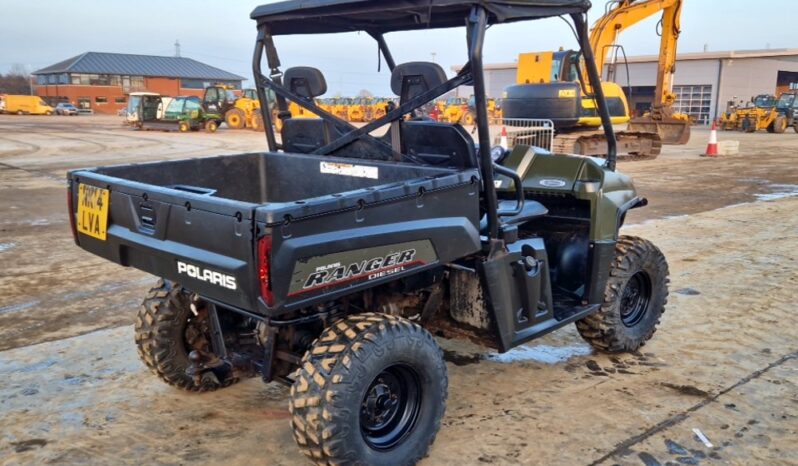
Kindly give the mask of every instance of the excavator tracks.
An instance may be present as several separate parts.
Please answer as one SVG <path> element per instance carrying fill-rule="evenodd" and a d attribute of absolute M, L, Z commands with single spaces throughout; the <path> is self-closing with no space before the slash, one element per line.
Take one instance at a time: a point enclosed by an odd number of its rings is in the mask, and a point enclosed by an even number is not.
<path fill-rule="evenodd" d="M 606 157 L 607 151 L 607 140 L 603 131 L 589 131 L 587 132 L 561 133 L 555 136 L 552 147 L 553 153 L 576 154 L 597 157 Z M 618 154 L 618 160 L 653 160 L 661 153 L 662 141 L 657 133 L 626 131 L 618 131 L 616 135 Z"/>

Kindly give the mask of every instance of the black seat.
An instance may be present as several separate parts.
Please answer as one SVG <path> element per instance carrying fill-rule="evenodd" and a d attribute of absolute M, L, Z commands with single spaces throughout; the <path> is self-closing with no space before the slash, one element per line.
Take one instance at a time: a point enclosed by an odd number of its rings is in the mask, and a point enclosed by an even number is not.
<path fill-rule="evenodd" d="M 330 142 L 338 133 L 326 122 L 320 118 L 284 118 L 281 134 L 284 152 L 305 153 L 310 153 Z M 284 74 L 283 79 L 284 86 L 288 88 L 292 93 L 309 100 L 322 95 L 327 92 L 327 83 L 321 71 L 315 68 L 301 66 L 287 69 Z"/>
<path fill-rule="evenodd" d="M 402 152 L 411 156 L 422 159 L 426 163 L 436 166 L 461 169 L 477 167 L 477 157 L 473 139 L 462 126 L 453 124 L 422 120 L 401 122 L 401 142 Z"/>
<path fill-rule="evenodd" d="M 426 62 L 410 62 L 398 65 L 392 70 L 391 80 L 391 89 L 400 99 L 400 105 L 425 92 L 442 84 L 447 81 L 446 75 L 442 67 L 436 63 Z"/>
<path fill-rule="evenodd" d="M 548 214 L 548 209 L 539 202 L 530 200 L 525 200 L 523 210 L 518 214 L 514 215 L 500 216 L 500 220 L 503 225 L 520 225 L 536 218 L 544 216 Z M 516 201 L 512 200 L 500 200 L 498 208 L 499 212 L 503 211 L 508 211 L 514 209 L 517 205 Z M 483 216 L 480 222 L 480 232 L 484 234 L 487 230 L 488 225 L 487 216 Z"/>
<path fill-rule="evenodd" d="M 437 166 L 463 169 L 476 167 L 477 163 L 474 142 L 470 135 L 459 125 L 416 118 L 410 121 L 397 121 L 393 123 L 390 131 L 385 138 L 393 146 L 396 151 L 421 160 L 425 163 Z M 411 62 L 395 66 L 391 78 L 391 89 L 400 99 L 400 105 L 446 82 L 446 74 L 440 65 L 428 62 Z"/>

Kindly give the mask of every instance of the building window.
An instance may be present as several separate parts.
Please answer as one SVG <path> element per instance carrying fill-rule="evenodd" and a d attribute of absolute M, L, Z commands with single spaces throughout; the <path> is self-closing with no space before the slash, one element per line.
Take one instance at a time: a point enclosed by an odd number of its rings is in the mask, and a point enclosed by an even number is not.
<path fill-rule="evenodd" d="M 37 75 L 36 80 L 37 78 L 37 84 L 40 85 L 46 85 L 47 83 L 47 76 L 45 75 Z"/>
<path fill-rule="evenodd" d="M 48 84 L 56 84 L 57 82 L 57 75 L 53 74 L 49 74 L 51 75 L 48 75 Z"/>
<path fill-rule="evenodd" d="M 120 97 L 115 97 L 115 103 L 119 104 L 123 104 L 127 102 L 126 97 L 122 96 Z"/>
<path fill-rule="evenodd" d="M 192 89 L 203 89 L 209 86 L 210 84 L 209 82 L 198 79 L 181 79 L 181 88 Z"/>
<path fill-rule="evenodd" d="M 87 110 L 91 109 L 91 99 L 88 97 L 78 97 L 77 102 L 77 106 L 79 109 L 83 109 Z"/>
<path fill-rule="evenodd" d="M 108 102 L 107 97 L 102 96 L 99 96 L 95 97 L 95 103 L 102 104 L 104 104 Z"/>
<path fill-rule="evenodd" d="M 86 74 L 73 73 L 71 76 L 72 76 L 71 81 L 73 85 L 90 85 L 90 75 Z"/>
<path fill-rule="evenodd" d="M 679 86 L 673 86 L 673 91 L 677 96 L 676 101 L 673 107 L 675 112 L 687 114 L 694 121 L 699 124 L 709 124 L 711 111 L 712 89 L 712 85 L 683 85 Z"/>
<path fill-rule="evenodd" d="M 130 76 L 130 87 L 133 89 L 144 89 L 145 87 L 145 80 L 143 76 Z"/>

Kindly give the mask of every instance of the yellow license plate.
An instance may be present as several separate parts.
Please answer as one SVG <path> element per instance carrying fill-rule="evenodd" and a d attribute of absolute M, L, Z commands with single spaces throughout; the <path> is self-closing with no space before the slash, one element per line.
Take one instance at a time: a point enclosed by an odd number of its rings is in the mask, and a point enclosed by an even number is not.
<path fill-rule="evenodd" d="M 102 240 L 106 240 L 109 199 L 109 190 L 83 184 L 79 184 L 77 220 L 77 228 L 80 233 Z"/>

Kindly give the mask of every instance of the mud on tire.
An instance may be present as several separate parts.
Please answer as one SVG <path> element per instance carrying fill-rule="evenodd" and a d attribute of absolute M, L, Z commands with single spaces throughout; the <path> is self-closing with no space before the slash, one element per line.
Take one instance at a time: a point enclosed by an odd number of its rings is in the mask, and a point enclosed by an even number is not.
<path fill-rule="evenodd" d="M 616 245 L 615 257 L 611 265 L 610 276 L 605 287 L 604 301 L 599 311 L 583 319 L 576 322 L 576 327 L 583 338 L 598 350 L 611 353 L 637 350 L 653 336 L 667 302 L 669 277 L 668 265 L 662 252 L 650 242 L 641 238 L 621 235 Z"/>
<path fill-rule="evenodd" d="M 304 355 L 297 377 L 291 389 L 290 409 L 295 440 L 304 454 L 319 464 L 412 465 L 425 456 L 437 433 L 445 408 L 448 380 L 442 352 L 429 333 L 418 325 L 402 318 L 374 313 L 365 313 L 340 320 L 327 328 Z"/>
<path fill-rule="evenodd" d="M 140 357 L 150 370 L 169 385 L 188 391 L 214 391 L 222 385 L 205 383 L 198 386 L 186 372 L 189 365 L 188 354 L 191 350 L 187 342 L 187 335 L 193 339 L 202 338 L 195 329 L 188 330 L 194 316 L 190 309 L 189 296 L 179 284 L 164 280 L 159 280 L 155 287 L 149 290 L 138 312 L 135 323 L 135 339 Z"/>

